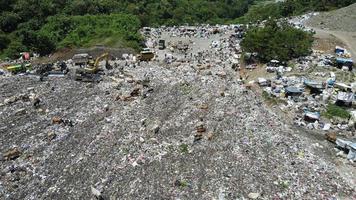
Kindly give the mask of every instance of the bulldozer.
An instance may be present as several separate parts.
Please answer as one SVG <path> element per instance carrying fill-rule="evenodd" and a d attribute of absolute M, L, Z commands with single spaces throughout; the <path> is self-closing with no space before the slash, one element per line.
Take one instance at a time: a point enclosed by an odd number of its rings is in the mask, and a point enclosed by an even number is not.
<path fill-rule="evenodd" d="M 98 82 L 101 80 L 99 72 L 101 71 L 100 67 L 99 66 L 100 61 L 104 60 L 105 58 L 106 64 L 106 68 L 109 69 L 111 68 L 108 62 L 109 57 L 109 53 L 104 53 L 95 59 L 95 61 L 91 59 L 86 67 L 77 69 L 75 72 L 75 80 L 86 82 Z"/>

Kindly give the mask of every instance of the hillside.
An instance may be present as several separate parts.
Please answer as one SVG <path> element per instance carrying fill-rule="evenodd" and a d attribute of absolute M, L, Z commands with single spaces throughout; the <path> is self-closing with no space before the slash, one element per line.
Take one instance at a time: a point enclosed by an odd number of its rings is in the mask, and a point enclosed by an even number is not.
<path fill-rule="evenodd" d="M 344 45 L 351 53 L 354 59 L 356 59 L 356 11 L 355 13 L 356 7 L 356 3 L 344 8 L 333 11 L 327 12 L 323 12 L 310 18 L 306 23 L 306 25 L 313 28 L 317 32 L 316 37 L 320 38 L 324 38 L 334 40 L 335 38 L 344 44 Z"/>
<path fill-rule="evenodd" d="M 356 32 L 356 3 L 347 7 L 333 11 L 329 12 L 323 12 L 316 16 L 315 16 L 309 20 L 308 25 L 319 28 L 324 29 L 337 31 Z"/>
<path fill-rule="evenodd" d="M 74 47 L 89 46 L 95 44 L 101 44 L 103 40 L 105 45 L 116 47 L 122 45 L 136 48 L 140 43 L 136 35 L 138 28 L 126 30 L 124 26 L 114 28 L 111 24 L 115 22 L 117 16 L 121 21 L 127 19 L 125 23 L 142 26 L 179 25 L 187 23 L 193 24 L 198 23 L 223 23 L 228 20 L 234 19 L 243 15 L 247 12 L 249 6 L 255 0 L 235 0 L 231 1 L 217 0 L 211 1 L 203 0 L 187 1 L 189 0 L 177 1 L 162 1 L 158 0 L 148 1 L 139 1 L 117 0 L 111 1 L 85 0 L 65 1 L 47 0 L 18 0 L 14 1 L 0 0 L 0 57 L 6 57 L 17 58 L 19 52 L 28 51 L 40 53 L 42 55 L 46 55 L 63 47 Z M 119 15 L 129 15 L 130 17 L 120 17 Z M 53 24 L 54 20 L 58 23 L 59 19 L 61 24 Z"/>
<path fill-rule="evenodd" d="M 196 0 L 192 1 L 188 0 L 175 1 L 171 0 L 159 1 L 161 0 L 140 1 L 118 0 L 77 0 L 73 1 L 67 0 L 60 1 L 54 0 L 0 0 L 0 58 L 18 58 L 20 52 L 28 51 L 45 55 L 52 53 L 64 47 L 74 48 L 102 44 L 112 47 L 128 47 L 137 48 L 141 43 L 140 38 L 136 37 L 137 29 L 130 29 L 128 33 L 129 37 L 123 36 L 121 27 L 115 27 L 114 31 L 110 23 L 87 23 L 84 16 L 96 21 L 105 21 L 110 20 L 115 21 L 113 16 L 124 15 L 131 16 L 127 23 L 138 24 L 142 27 L 147 26 L 176 25 L 204 23 L 215 24 L 222 24 L 230 22 L 239 23 L 253 22 L 270 18 L 276 18 L 292 16 L 312 11 L 326 11 L 349 5 L 356 0 L 329 0 L 325 1 L 309 0 L 288 0 L 280 2 L 260 0 Z M 54 19 L 65 19 L 60 26 L 54 26 L 49 29 L 44 27 L 52 26 Z M 52 31 L 58 35 L 53 39 L 53 33 L 47 31 Z M 73 23 L 76 27 L 74 31 Z"/>

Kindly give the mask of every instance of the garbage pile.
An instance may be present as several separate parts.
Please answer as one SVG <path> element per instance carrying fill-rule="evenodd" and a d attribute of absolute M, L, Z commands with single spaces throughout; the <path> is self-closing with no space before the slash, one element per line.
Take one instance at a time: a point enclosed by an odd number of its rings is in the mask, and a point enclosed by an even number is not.
<path fill-rule="evenodd" d="M 164 40 L 165 44 L 191 41 L 186 51 L 172 51 L 159 45 L 151 45 L 150 52 L 154 52 L 154 58 L 141 61 L 137 55 L 124 54 L 119 58 L 88 59 L 83 66 L 75 65 L 72 59 L 64 61 L 69 72 L 61 78 L 51 77 L 40 80 L 37 76 L 27 75 L 0 76 L 0 131 L 0 177 L 0 197 L 7 199 L 146 199 L 248 199 L 325 199 L 354 197 L 356 193 L 351 177 L 340 175 L 336 165 L 323 150 L 329 145 L 310 135 L 308 131 L 290 125 L 283 116 L 278 115 L 265 104 L 260 94 L 241 81 L 239 40 L 234 35 L 241 32 L 240 26 L 213 26 L 208 28 L 209 36 L 200 37 L 206 26 L 185 28 L 177 27 L 143 28 L 148 42 Z M 289 84 L 288 93 L 306 94 L 292 87 L 304 87 L 305 83 L 297 78 L 287 78 L 281 73 L 281 78 L 265 83 L 271 94 L 278 94 L 276 88 L 281 88 L 279 94 L 284 93 L 282 86 Z M 100 81 L 84 82 L 73 79 L 78 68 L 100 76 Z M 49 70 L 61 69 L 61 62 L 56 66 L 48 66 Z M 353 152 L 353 145 L 344 143 L 344 148 Z M 297 101 L 287 98 L 289 102 L 301 107 Z M 308 106 L 317 108 L 318 103 L 314 104 Z"/>
<path fill-rule="evenodd" d="M 309 56 L 296 59 L 288 64 L 286 63 L 281 63 L 277 60 L 272 60 L 264 66 L 267 72 L 276 74 L 271 78 L 259 77 L 256 81 L 264 91 L 265 95 L 277 99 L 277 106 L 283 111 L 291 115 L 295 124 L 310 130 L 320 130 L 326 133 L 333 132 L 337 132 L 339 139 L 354 140 L 356 131 L 356 124 L 354 118 L 352 117 L 356 107 L 356 78 L 356 74 L 353 69 L 353 61 L 339 63 L 340 56 L 347 57 L 348 55 L 347 50 L 340 47 L 335 47 L 335 54 L 325 54 L 319 51 L 315 51 Z M 350 160 L 354 160 L 352 155 Z"/>

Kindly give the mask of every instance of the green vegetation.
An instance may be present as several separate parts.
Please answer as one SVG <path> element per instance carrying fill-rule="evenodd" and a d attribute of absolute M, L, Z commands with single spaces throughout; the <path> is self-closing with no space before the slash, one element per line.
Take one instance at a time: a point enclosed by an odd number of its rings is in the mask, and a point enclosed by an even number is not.
<path fill-rule="evenodd" d="M 286 105 L 287 103 L 286 101 L 278 98 L 273 97 L 265 91 L 263 91 L 262 94 L 262 96 L 265 101 L 268 105 L 275 105 L 282 104 Z"/>
<path fill-rule="evenodd" d="M 90 45 L 94 43 L 102 41 L 107 45 L 114 44 L 117 42 L 123 42 L 122 46 L 135 46 L 141 39 L 141 37 L 137 31 L 140 27 L 140 22 L 136 16 L 120 14 L 112 14 L 110 15 L 102 15 L 94 16 L 90 15 L 80 16 L 63 16 L 49 17 L 46 24 L 38 31 L 39 35 L 54 43 L 54 46 L 60 47 L 68 47 L 73 46 L 77 47 L 81 46 Z"/>
<path fill-rule="evenodd" d="M 176 184 L 177 185 L 182 188 L 185 188 L 189 186 L 190 185 L 188 181 L 184 180 L 178 180 Z"/>
<path fill-rule="evenodd" d="M 236 19 L 246 22 L 266 19 L 271 16 L 275 18 L 289 16 L 313 10 L 328 10 L 348 5 L 355 2 L 356 0 L 290 0 L 280 3 L 267 3 L 275 1 L 254 0 L 139 0 L 15 0 L 0 0 L 0 56 L 18 57 L 19 51 L 27 51 L 38 52 L 42 55 L 48 54 L 59 48 L 66 47 L 89 46 L 93 44 L 105 44 L 111 46 L 125 46 L 138 47 L 140 39 L 137 35 L 138 26 L 179 25 L 183 24 L 208 23 L 212 24 L 232 22 Z M 129 24 L 129 28 L 116 26 L 116 21 L 120 24 Z"/>
<path fill-rule="evenodd" d="M 349 119 L 350 117 L 350 113 L 345 109 L 341 107 L 334 104 L 328 104 L 325 112 L 322 113 L 322 115 L 328 118 L 339 117 L 345 119 Z"/>
<path fill-rule="evenodd" d="M 312 46 L 313 39 L 311 34 L 298 29 L 296 29 L 284 22 L 278 23 L 274 20 L 271 20 L 266 23 L 264 27 L 258 27 L 252 28 L 247 32 L 246 36 L 241 43 L 242 49 L 246 52 L 258 52 L 258 58 L 263 62 L 267 62 L 273 59 L 276 59 L 280 61 L 288 61 L 288 60 L 309 54 Z"/>
<path fill-rule="evenodd" d="M 39 52 L 42 55 L 46 55 L 59 48 L 68 47 L 90 46 L 94 44 L 102 44 L 115 47 L 127 46 L 137 48 L 140 43 L 140 38 L 137 33 L 140 26 L 176 25 L 188 23 L 190 24 L 201 23 L 223 23 L 227 20 L 232 20 L 245 14 L 254 0 L 152 0 L 148 1 L 128 0 L 16 0 L 0 0 L 0 55 L 15 58 L 19 56 L 18 52 L 25 51 Z"/>
<path fill-rule="evenodd" d="M 188 153 L 189 152 L 188 145 L 186 144 L 181 144 L 180 147 L 180 151 L 183 153 Z"/>

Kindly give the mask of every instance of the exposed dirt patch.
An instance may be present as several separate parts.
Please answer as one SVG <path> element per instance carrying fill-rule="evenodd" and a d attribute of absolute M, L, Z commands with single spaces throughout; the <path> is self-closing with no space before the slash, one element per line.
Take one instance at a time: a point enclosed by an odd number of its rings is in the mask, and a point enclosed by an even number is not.
<path fill-rule="evenodd" d="M 92 56 L 96 57 L 106 52 L 108 52 L 112 57 L 119 58 L 124 54 L 126 53 L 131 54 L 135 54 L 135 50 L 134 49 L 126 48 L 111 48 L 99 46 L 95 46 L 97 47 L 88 48 L 74 49 L 67 49 L 69 48 L 59 50 L 50 56 L 48 57 L 43 57 L 36 60 L 32 63 L 41 63 L 54 62 L 62 60 L 67 60 L 72 58 L 74 54 L 83 53 L 87 53 Z"/>

